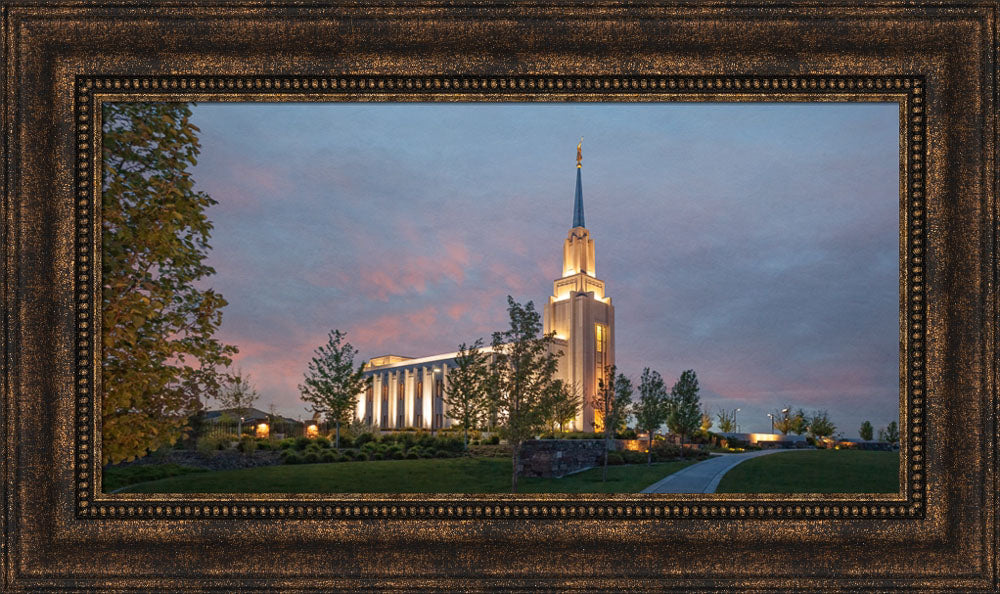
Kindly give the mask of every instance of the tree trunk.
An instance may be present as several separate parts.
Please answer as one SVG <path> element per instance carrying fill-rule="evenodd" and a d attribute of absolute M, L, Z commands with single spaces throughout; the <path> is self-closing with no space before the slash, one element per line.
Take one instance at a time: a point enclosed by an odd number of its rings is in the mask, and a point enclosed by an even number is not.
<path fill-rule="evenodd" d="M 685 439 L 685 434 L 681 432 L 681 457 L 684 458 L 686 457 L 685 448 L 684 449 Z"/>
<path fill-rule="evenodd" d="M 518 464 L 519 462 L 519 450 L 520 444 L 519 442 L 514 445 L 512 457 L 513 468 L 512 473 L 512 493 L 517 493 Z"/>
<path fill-rule="evenodd" d="M 653 437 L 653 432 L 651 429 L 648 433 L 647 461 L 647 465 L 651 465 L 651 452 Z"/>
<path fill-rule="evenodd" d="M 463 449 L 467 451 L 468 449 L 468 429 L 467 424 L 464 424 L 464 447 Z"/>
<path fill-rule="evenodd" d="M 335 449 L 340 449 L 340 422 L 339 420 L 334 424 L 336 425 L 335 434 Z"/>

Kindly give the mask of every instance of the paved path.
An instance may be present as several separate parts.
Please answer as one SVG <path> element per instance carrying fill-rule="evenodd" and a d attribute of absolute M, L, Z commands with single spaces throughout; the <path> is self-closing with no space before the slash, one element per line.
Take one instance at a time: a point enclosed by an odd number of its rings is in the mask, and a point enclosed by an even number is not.
<path fill-rule="evenodd" d="M 767 449 L 763 450 L 734 454 L 720 454 L 701 462 L 696 463 L 666 477 L 641 491 L 643 493 L 714 493 L 723 476 L 735 466 L 748 459 L 780 452 L 794 451 L 786 449 Z"/>

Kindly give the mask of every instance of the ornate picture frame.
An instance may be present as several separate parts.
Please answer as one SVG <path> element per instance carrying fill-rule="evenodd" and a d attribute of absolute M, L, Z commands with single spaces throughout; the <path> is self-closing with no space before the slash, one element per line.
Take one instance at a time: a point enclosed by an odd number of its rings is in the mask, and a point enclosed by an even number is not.
<path fill-rule="evenodd" d="M 900 3 L 854 4 L 823 8 L 803 1 L 779 9 L 748 4 L 691 6 L 533 3 L 268 5 L 253 2 L 203 5 L 47 4 L 3 3 L 4 54 L 4 491 L 4 586 L 9 590 L 130 588 L 195 589 L 455 589 L 459 588 L 676 589 L 988 589 L 998 587 L 997 322 L 996 1 L 916 8 Z M 103 494 L 100 486 L 100 371 L 98 259 L 100 255 L 100 106 L 106 101 L 892 101 L 900 104 L 900 494 L 694 495 L 175 495 Z"/>

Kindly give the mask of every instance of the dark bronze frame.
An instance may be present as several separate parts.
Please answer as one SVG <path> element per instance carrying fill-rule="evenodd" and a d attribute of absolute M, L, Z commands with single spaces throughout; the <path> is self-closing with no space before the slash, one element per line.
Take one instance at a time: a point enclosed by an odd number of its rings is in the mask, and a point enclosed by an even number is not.
<path fill-rule="evenodd" d="M 996 1 L 912 7 L 892 2 L 825 7 L 808 2 L 677 6 L 557 3 L 376 5 L 167 4 L 143 11 L 127 2 L 103 5 L 4 3 L 4 407 L 3 571 L 5 588 L 328 589 L 522 588 L 619 589 L 799 588 L 994 589 L 998 584 L 997 368 Z M 898 495 L 518 496 L 383 495 L 281 496 L 104 495 L 100 491 L 98 403 L 97 274 L 99 104 L 105 100 L 383 100 L 634 101 L 691 100 L 898 101 L 901 107 L 900 275 L 902 488 Z"/>

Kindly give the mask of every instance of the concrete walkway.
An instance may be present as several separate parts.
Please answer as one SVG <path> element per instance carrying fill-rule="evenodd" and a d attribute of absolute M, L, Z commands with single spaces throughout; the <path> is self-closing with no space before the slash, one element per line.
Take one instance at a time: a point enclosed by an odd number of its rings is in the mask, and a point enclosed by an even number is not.
<path fill-rule="evenodd" d="M 641 493 L 714 493 L 723 476 L 730 470 L 737 465 L 748 459 L 780 452 L 794 451 L 786 449 L 769 449 L 735 454 L 719 454 L 701 462 L 696 463 L 666 477 L 654 484 L 642 490 Z"/>

